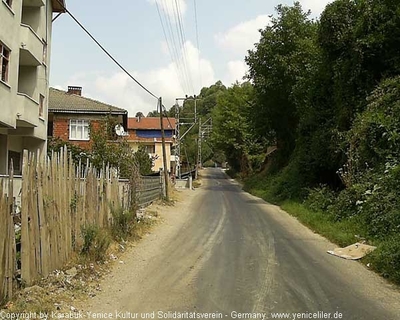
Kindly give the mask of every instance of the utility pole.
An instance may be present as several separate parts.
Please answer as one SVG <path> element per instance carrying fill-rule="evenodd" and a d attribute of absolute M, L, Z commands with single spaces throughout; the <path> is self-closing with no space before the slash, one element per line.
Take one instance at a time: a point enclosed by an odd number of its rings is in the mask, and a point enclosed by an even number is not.
<path fill-rule="evenodd" d="M 195 94 L 194 99 L 194 121 L 196 124 L 197 120 L 197 100 L 198 100 Z"/>
<path fill-rule="evenodd" d="M 201 164 L 201 157 L 202 133 L 201 118 L 199 118 L 199 122 L 198 139 L 198 146 L 197 159 L 196 164 L 195 179 L 199 178 L 198 177 L 198 172 L 200 168 Z"/>
<path fill-rule="evenodd" d="M 176 120 L 176 138 L 175 157 L 176 161 L 180 161 L 176 166 L 176 177 L 181 179 L 181 169 L 180 165 L 181 157 L 181 142 L 186 135 L 194 128 L 198 121 L 197 114 L 197 100 L 202 100 L 194 94 L 194 98 L 186 96 L 185 98 L 176 98 L 175 118 Z M 194 117 L 189 119 L 190 118 L 180 118 L 179 100 L 185 101 L 190 100 L 194 100 Z M 190 126 L 181 136 L 180 130 L 180 125 L 188 125 Z M 184 122 L 180 122 L 180 120 L 184 120 Z M 185 120 L 189 120 L 189 122 L 185 122 Z M 196 173 L 197 175 L 197 168 Z"/>
<path fill-rule="evenodd" d="M 199 117 L 199 122 L 198 141 L 198 145 L 197 160 L 195 176 L 197 180 L 198 171 L 202 166 L 202 144 L 203 140 L 206 141 L 210 136 L 212 129 L 212 118 L 207 119 L 206 121 L 202 123 L 200 118 Z"/>
<path fill-rule="evenodd" d="M 162 144 L 163 160 L 164 174 L 165 188 L 165 192 L 166 200 L 169 201 L 169 180 L 167 166 L 167 159 L 165 143 L 165 136 L 163 120 L 163 110 L 162 97 L 159 98 L 160 112 L 160 124 L 161 128 Z"/>
<path fill-rule="evenodd" d="M 180 163 L 181 159 L 180 158 L 181 154 L 180 147 L 181 147 L 180 142 L 180 125 L 179 121 L 180 115 L 179 117 L 180 112 L 179 108 L 178 98 L 176 99 L 175 112 L 175 117 L 176 121 L 175 130 L 175 137 L 176 135 L 175 142 L 175 177 L 176 179 L 181 177 L 181 172 Z"/>

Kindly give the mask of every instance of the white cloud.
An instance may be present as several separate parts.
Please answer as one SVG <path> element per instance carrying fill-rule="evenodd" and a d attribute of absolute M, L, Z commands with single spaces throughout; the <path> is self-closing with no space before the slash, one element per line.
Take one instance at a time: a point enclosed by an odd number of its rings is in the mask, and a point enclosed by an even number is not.
<path fill-rule="evenodd" d="M 255 43 L 259 42 L 260 36 L 259 30 L 265 28 L 270 21 L 269 15 L 261 15 L 250 21 L 243 22 L 235 26 L 223 33 L 219 33 L 214 36 L 217 43 L 220 47 L 227 49 L 232 50 L 236 53 L 245 54 L 247 50 L 251 49 Z"/>
<path fill-rule="evenodd" d="M 243 78 L 248 70 L 248 67 L 244 61 L 238 60 L 234 60 L 236 61 L 229 61 L 227 65 L 227 75 L 225 76 L 224 83 L 227 85 L 232 85 L 230 84 L 237 82 L 235 81 L 243 82 Z"/>
<path fill-rule="evenodd" d="M 311 10 L 313 16 L 317 17 L 318 16 L 321 14 L 327 4 L 333 1 L 334 0 L 302 0 L 300 1 L 304 10 Z"/>
<path fill-rule="evenodd" d="M 177 17 L 177 12 L 179 11 L 182 16 L 184 16 L 187 10 L 187 5 L 186 0 L 181 0 L 175 1 L 169 0 L 165 1 L 161 0 L 146 0 L 155 6 L 157 2 L 159 9 L 172 18 Z M 174 22 L 176 20 L 172 19 L 173 23 Z"/>
<path fill-rule="evenodd" d="M 58 88 L 65 88 L 71 84 L 83 87 L 83 96 L 89 97 L 128 110 L 130 118 L 140 111 L 146 115 L 149 111 L 155 110 L 157 106 L 157 100 L 141 88 L 123 72 L 117 72 L 113 74 L 82 74 L 76 75 L 70 78 L 65 86 Z M 216 82 L 214 74 L 214 70 L 210 61 L 201 58 L 199 62 L 199 50 L 188 41 L 185 46 L 187 71 L 191 76 L 193 87 L 193 91 L 182 90 L 177 74 L 176 65 L 171 63 L 164 67 L 150 70 L 146 72 L 131 72 L 132 76 L 138 80 L 147 88 L 156 95 L 162 95 L 164 105 L 168 109 L 174 104 L 177 97 L 181 97 L 186 94 L 190 95 L 200 93 L 201 85 L 208 86 Z M 183 65 L 183 55 L 180 56 L 180 65 Z M 182 73 L 178 72 L 183 78 Z"/>

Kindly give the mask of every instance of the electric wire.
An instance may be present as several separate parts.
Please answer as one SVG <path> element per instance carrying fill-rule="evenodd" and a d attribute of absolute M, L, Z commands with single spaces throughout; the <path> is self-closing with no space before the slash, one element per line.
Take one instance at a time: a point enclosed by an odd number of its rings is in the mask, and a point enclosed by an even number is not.
<path fill-rule="evenodd" d="M 184 64 L 182 64 L 180 60 L 180 56 L 182 56 L 182 47 L 178 44 L 180 43 L 179 38 L 179 34 L 174 32 L 173 23 L 171 19 L 171 16 L 175 17 L 173 3 L 171 2 L 172 4 L 172 11 L 170 10 L 170 6 L 168 5 L 168 1 L 172 1 L 174 0 L 164 0 L 165 8 L 167 9 L 166 16 L 168 19 L 169 29 L 175 48 L 176 59 L 176 63 L 178 66 L 181 72 L 182 78 L 185 83 L 186 87 L 184 91 L 184 92 L 188 92 L 189 90 L 189 83 L 187 73 L 187 71 Z M 176 23 L 176 17 L 175 19 L 175 25 Z"/>
<path fill-rule="evenodd" d="M 184 90 L 185 92 L 184 86 L 182 82 L 182 80 L 179 74 L 179 67 L 177 63 L 176 62 L 176 58 L 174 58 L 174 55 L 171 48 L 170 42 L 168 38 L 164 23 L 162 17 L 158 2 L 157 0 L 155 2 L 160 21 L 163 31 L 164 36 L 167 46 L 171 59 L 171 60 L 174 65 L 174 69 L 178 80 L 183 91 Z"/>
<path fill-rule="evenodd" d="M 167 44 L 168 49 L 175 68 L 179 79 L 180 85 L 185 93 L 194 92 L 192 79 L 190 71 L 188 67 L 188 63 L 185 32 L 184 29 L 180 6 L 177 0 L 155 0 L 156 5 L 161 25 Z M 173 18 L 175 22 L 171 22 Z M 175 26 L 175 32 L 173 24 Z"/>
<path fill-rule="evenodd" d="M 193 93 L 194 91 L 193 86 L 190 74 L 190 70 L 188 68 L 187 56 L 186 43 L 186 39 L 184 31 L 183 21 L 181 17 L 180 7 L 177 0 L 174 0 L 175 4 L 174 8 L 175 14 L 175 19 L 178 36 L 179 39 L 181 43 L 182 52 L 184 69 L 186 70 L 186 73 L 190 87 Z"/>
<path fill-rule="evenodd" d="M 168 5 L 169 1 L 174 1 L 172 0 L 163 0 L 163 11 L 165 22 L 171 41 L 171 45 L 173 49 L 172 51 L 174 56 L 173 57 L 174 61 L 179 73 L 180 73 L 180 77 L 179 81 L 181 81 L 184 85 L 183 91 L 188 92 L 190 87 L 186 70 L 185 65 L 180 62 L 180 57 L 182 50 L 181 48 L 177 49 L 180 45 L 179 33 L 175 33 L 173 29 L 173 23 L 171 17 L 175 17 L 175 23 L 177 26 L 176 14 L 174 14 L 174 10 L 170 11 L 170 6 Z"/>
<path fill-rule="evenodd" d="M 162 106 L 164 109 L 165 118 L 166 117 L 169 124 L 172 129 L 173 127 L 168 116 L 167 111 L 167 110 L 163 104 Z"/>
<path fill-rule="evenodd" d="M 194 0 L 194 4 L 195 22 L 196 39 L 196 43 L 198 51 L 198 70 L 200 83 L 200 90 L 202 87 L 202 77 L 201 68 L 200 51 L 199 34 L 198 21 L 197 6 L 197 2 L 198 1 Z"/>
<path fill-rule="evenodd" d="M 184 20 L 181 11 L 179 2 L 176 0 L 175 1 L 178 7 L 178 17 L 181 24 L 181 26 L 183 38 L 184 47 L 183 48 L 186 59 L 187 66 L 188 70 L 189 77 L 192 93 L 193 95 L 194 93 L 194 88 L 192 78 L 191 76 L 190 63 L 188 63 L 188 55 L 186 43 L 186 38 L 184 26 Z"/>
<path fill-rule="evenodd" d="M 80 27 L 100 48 L 118 67 L 122 70 L 134 81 L 144 90 L 153 97 L 157 99 L 159 99 L 159 97 L 158 97 L 154 94 L 135 78 L 110 54 L 99 42 L 79 21 L 65 6 L 60 0 L 56 1 L 62 6 L 65 11 Z"/>

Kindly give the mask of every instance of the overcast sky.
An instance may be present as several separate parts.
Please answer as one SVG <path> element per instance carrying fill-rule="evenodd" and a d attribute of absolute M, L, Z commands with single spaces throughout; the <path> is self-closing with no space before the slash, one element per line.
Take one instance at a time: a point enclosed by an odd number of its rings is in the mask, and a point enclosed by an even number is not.
<path fill-rule="evenodd" d="M 179 51 L 178 63 L 172 61 L 168 47 L 174 48 L 171 41 L 166 43 L 154 0 L 123 0 L 117 1 L 95 0 L 67 0 L 67 7 L 81 22 L 116 58 L 125 68 L 155 95 L 163 97 L 167 109 L 175 102 L 175 98 L 199 93 L 201 87 L 208 86 L 220 80 L 227 86 L 242 78 L 247 70 L 243 58 L 259 39 L 259 29 L 268 25 L 269 15 L 276 13 L 273 8 L 280 3 L 292 4 L 292 1 L 259 0 L 196 0 L 199 36 L 199 49 L 197 45 L 195 27 L 194 0 L 177 0 L 181 12 L 186 42 L 183 49 L 176 46 Z M 104 54 L 67 14 L 62 14 L 53 24 L 50 85 L 65 91 L 68 85 L 83 86 L 83 95 L 129 110 L 129 116 L 134 116 L 136 112 L 141 111 L 145 114 L 156 108 L 157 101 L 130 79 Z M 176 30 L 175 18 L 176 7 L 175 0 L 157 0 L 161 14 L 165 20 L 170 19 L 173 30 Z M 304 9 L 311 9 L 313 17 L 318 17 L 329 0 L 301 0 Z M 185 78 L 182 70 L 185 65 L 191 78 Z"/>

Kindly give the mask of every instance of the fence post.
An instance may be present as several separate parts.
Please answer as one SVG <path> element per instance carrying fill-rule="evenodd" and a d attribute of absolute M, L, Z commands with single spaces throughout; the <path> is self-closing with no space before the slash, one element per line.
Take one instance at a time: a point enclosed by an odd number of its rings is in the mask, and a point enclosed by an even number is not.
<path fill-rule="evenodd" d="M 5 249 L 6 253 L 6 271 L 5 275 L 7 285 L 6 292 L 6 297 L 11 299 L 13 295 L 14 275 L 16 267 L 16 255 L 15 236 L 15 232 L 13 218 L 14 206 L 13 183 L 13 162 L 11 161 L 10 167 L 8 187 L 7 215 L 6 223 L 8 231 L 8 236 L 7 236 Z"/>

